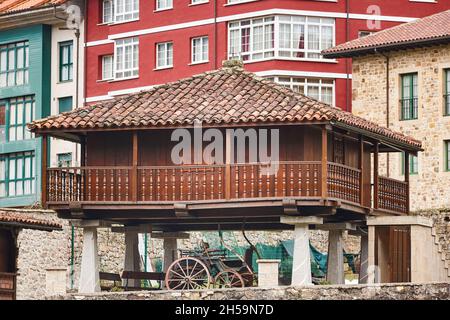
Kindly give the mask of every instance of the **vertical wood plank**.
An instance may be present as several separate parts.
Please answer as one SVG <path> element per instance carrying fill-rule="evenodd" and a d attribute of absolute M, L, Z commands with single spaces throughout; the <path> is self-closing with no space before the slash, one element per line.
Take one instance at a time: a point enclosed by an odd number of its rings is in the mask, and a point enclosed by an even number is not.
<path fill-rule="evenodd" d="M 322 138 L 321 167 L 321 188 L 322 198 L 326 198 L 328 193 L 327 192 L 327 176 L 328 172 L 327 168 L 328 156 L 328 139 L 327 130 L 326 126 L 322 126 Z"/>
<path fill-rule="evenodd" d="M 375 209 L 378 209 L 379 203 L 379 173 L 378 168 L 379 170 L 379 143 L 375 141 L 374 150 L 374 166 L 373 170 L 374 196 L 374 203 L 373 205 Z"/>
<path fill-rule="evenodd" d="M 364 174 L 363 174 L 365 169 L 364 166 L 364 137 L 360 134 L 359 141 L 359 168 L 360 172 L 359 181 L 359 202 L 363 207 L 364 205 L 364 179 L 363 181 Z"/>
<path fill-rule="evenodd" d="M 131 197 L 133 202 L 137 202 L 138 186 L 138 177 L 137 173 L 138 159 L 138 133 L 135 129 L 135 131 L 133 131 L 132 142 L 132 167 L 131 188 Z"/>
<path fill-rule="evenodd" d="M 406 214 L 409 214 L 410 208 L 410 190 L 409 186 L 410 176 L 410 168 L 409 153 L 407 152 L 405 152 L 404 161 L 404 169 L 406 186 Z"/>
<path fill-rule="evenodd" d="M 231 156 L 232 152 L 231 148 L 232 144 L 231 138 L 232 140 L 231 130 L 226 129 L 226 134 L 225 161 L 226 164 L 225 169 L 225 199 L 230 199 L 231 195 L 231 160 L 232 162 Z"/>
<path fill-rule="evenodd" d="M 41 203 L 43 208 L 47 208 L 47 178 L 48 156 L 48 139 L 47 135 L 43 135 L 42 138 L 42 153 L 41 174 Z"/>

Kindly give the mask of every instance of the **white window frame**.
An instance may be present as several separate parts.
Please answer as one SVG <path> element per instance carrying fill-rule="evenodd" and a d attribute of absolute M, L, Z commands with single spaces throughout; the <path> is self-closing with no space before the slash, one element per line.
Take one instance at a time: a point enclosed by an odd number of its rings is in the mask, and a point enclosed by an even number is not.
<path fill-rule="evenodd" d="M 332 41 L 331 46 L 336 46 L 336 22 L 334 18 L 328 18 L 309 16 L 277 15 L 240 20 L 232 21 L 228 23 L 228 59 L 238 58 L 246 62 L 254 62 L 268 60 L 286 60 L 307 61 L 330 62 L 334 62 L 334 59 L 326 59 L 321 56 L 321 51 L 327 48 L 322 48 L 322 27 L 332 27 Z M 280 21 L 280 17 L 291 17 L 291 27 L 293 24 L 292 17 L 304 18 L 304 22 L 299 24 L 304 24 L 304 49 L 298 50 L 291 48 L 280 49 L 280 24 L 283 23 L 288 24 L 288 22 Z M 257 25 L 254 21 L 264 18 L 266 19 L 271 17 L 275 20 L 272 22 L 274 25 L 273 48 L 260 51 L 252 51 L 253 41 L 253 35 L 254 31 L 253 27 Z M 234 31 L 239 30 L 240 35 L 238 43 L 239 43 L 239 49 L 242 49 L 242 30 L 250 25 L 250 33 L 249 46 L 250 50 L 246 52 L 234 52 L 232 40 L 231 36 Z M 309 26 L 319 26 L 319 49 L 309 49 L 308 36 L 309 38 L 308 32 Z M 280 51 L 292 53 L 290 57 L 280 55 Z M 293 53 L 304 52 L 304 57 L 295 57 Z M 254 58 L 261 52 L 265 53 L 262 58 Z M 274 52 L 273 56 L 267 55 L 266 53 L 272 51 Z M 315 55 L 319 55 L 319 57 L 308 57 L 308 54 Z M 249 25 L 242 26 L 243 21 L 249 23 Z M 312 19 L 320 19 L 319 22 L 313 22 Z M 293 36 L 293 32 L 291 32 L 291 37 Z M 246 56 L 250 56 L 247 60 Z M 265 22 L 262 24 L 269 24 Z"/>
<path fill-rule="evenodd" d="M 319 91 L 318 96 L 318 100 L 324 103 L 328 103 L 322 100 L 322 88 L 332 88 L 332 98 L 331 105 L 335 107 L 335 101 L 336 93 L 335 88 L 336 84 L 336 80 L 332 78 L 324 78 L 308 77 L 286 76 L 276 76 L 272 77 L 267 77 L 273 79 L 273 81 L 281 85 L 289 88 L 292 90 L 295 85 L 304 87 L 304 95 L 309 96 L 308 92 L 311 87 L 318 87 Z M 334 82 L 331 84 L 323 83 L 324 80 Z M 303 83 L 299 81 L 294 81 L 294 79 L 304 79 Z M 313 80 L 319 81 L 319 84 L 309 82 Z M 289 78 L 289 81 L 284 81 L 279 79 L 283 79 L 285 78 Z"/>
<path fill-rule="evenodd" d="M 103 0 L 102 5 L 102 23 L 106 24 L 113 23 L 114 21 L 114 0 Z M 106 10 L 106 6 L 104 5 L 109 2 L 110 6 L 109 10 Z M 109 19 L 105 18 L 109 16 Z"/>
<path fill-rule="evenodd" d="M 157 70 L 162 69 L 172 68 L 173 66 L 173 43 L 172 41 L 169 41 L 165 42 L 161 42 L 156 44 L 156 68 Z M 159 48 L 164 46 L 164 50 L 161 52 L 165 55 L 163 64 L 160 64 L 160 52 Z M 170 52 L 172 53 L 169 57 L 168 53 Z"/>
<path fill-rule="evenodd" d="M 209 40 L 208 36 L 204 36 L 200 37 L 196 37 L 191 39 L 191 64 L 196 64 L 209 62 Z M 199 52 L 200 58 L 201 59 L 197 60 L 196 61 L 195 48 L 195 42 L 199 40 L 200 41 L 199 48 L 200 54 Z M 205 50 L 205 40 L 206 42 L 206 53 Z M 206 54 L 206 59 L 205 57 Z"/>
<path fill-rule="evenodd" d="M 203 4 L 208 3 L 209 3 L 209 0 L 191 0 L 190 6 Z"/>
<path fill-rule="evenodd" d="M 114 56 L 114 79 L 123 79 L 134 78 L 139 75 L 139 39 L 140 38 L 136 37 L 131 38 L 119 39 L 115 41 Z M 131 67 L 126 67 L 125 52 L 127 50 L 127 46 L 131 48 Z M 123 52 L 123 59 L 120 57 L 119 52 Z M 136 61 L 133 59 L 136 58 Z"/>
<path fill-rule="evenodd" d="M 114 19 L 113 23 L 122 23 L 137 20 L 139 19 L 139 0 L 114 0 L 113 8 L 114 14 Z M 122 8 L 122 3 L 123 5 L 123 12 L 119 12 Z M 127 2 L 129 7 L 128 9 L 130 10 L 127 10 Z"/>
<path fill-rule="evenodd" d="M 102 61 L 102 80 L 109 80 L 114 79 L 114 56 L 112 55 L 105 55 L 101 57 Z M 109 59 L 110 59 L 111 68 L 109 76 L 107 74 L 106 76 L 105 70 L 106 60 Z"/>
<path fill-rule="evenodd" d="M 155 0 L 155 11 L 162 11 L 166 10 L 173 9 L 173 0 Z"/>

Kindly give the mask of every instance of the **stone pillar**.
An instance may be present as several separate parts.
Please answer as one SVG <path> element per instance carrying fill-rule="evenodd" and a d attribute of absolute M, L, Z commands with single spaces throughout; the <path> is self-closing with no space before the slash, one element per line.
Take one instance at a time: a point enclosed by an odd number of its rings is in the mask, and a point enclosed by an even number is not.
<path fill-rule="evenodd" d="M 136 231 L 125 230 L 125 252 L 124 271 L 129 271 L 140 272 L 140 263 L 138 235 Z M 129 279 L 127 280 L 123 280 L 123 285 L 130 287 L 140 287 L 140 280 L 134 279 Z"/>
<path fill-rule="evenodd" d="M 362 233 L 361 236 L 361 240 L 360 244 L 361 248 L 360 262 L 359 283 L 360 284 L 367 284 L 368 282 L 368 270 L 369 262 L 368 264 L 369 240 L 368 233 Z"/>
<path fill-rule="evenodd" d="M 164 238 L 163 243 L 164 256 L 163 267 L 164 272 L 166 272 L 168 268 L 177 258 L 178 247 L 177 246 L 177 238 Z"/>
<path fill-rule="evenodd" d="M 336 229 L 336 230 L 329 230 L 328 248 L 327 271 L 327 281 L 333 284 L 345 284 L 344 269 L 343 244 L 343 230 Z"/>
<path fill-rule="evenodd" d="M 97 227 L 85 227 L 83 230 L 83 245 L 81 267 L 80 277 L 79 292 L 82 293 L 89 293 L 100 292 L 99 267 L 98 247 L 97 238 Z"/>
<path fill-rule="evenodd" d="M 257 260 L 258 268 L 258 287 L 274 287 L 278 286 L 279 270 L 279 265 L 282 260 L 274 260 L 265 259 L 263 260 Z"/>
<path fill-rule="evenodd" d="M 281 223 L 294 225 L 294 246 L 293 255 L 292 278 L 291 285 L 295 286 L 312 284 L 311 267 L 309 237 L 309 224 L 322 224 L 324 219 L 314 216 L 305 217 L 293 216 L 286 216 L 281 218 Z"/>

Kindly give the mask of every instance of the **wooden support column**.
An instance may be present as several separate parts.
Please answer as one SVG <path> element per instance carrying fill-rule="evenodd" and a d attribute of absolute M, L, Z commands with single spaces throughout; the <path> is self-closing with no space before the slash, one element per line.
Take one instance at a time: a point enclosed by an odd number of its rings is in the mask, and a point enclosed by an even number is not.
<path fill-rule="evenodd" d="M 81 139 L 80 146 L 80 166 L 82 167 L 86 166 L 86 137 L 82 137 Z"/>
<path fill-rule="evenodd" d="M 406 213 L 409 214 L 410 206 L 410 192 L 409 188 L 410 174 L 410 160 L 409 153 L 405 151 L 404 158 L 404 164 L 405 182 L 407 183 L 406 208 Z"/>
<path fill-rule="evenodd" d="M 364 139 L 362 135 L 360 135 L 359 138 L 359 163 L 360 177 L 359 181 L 360 187 L 359 191 L 360 203 L 362 206 L 364 203 Z"/>
<path fill-rule="evenodd" d="M 326 198 L 328 194 L 327 189 L 327 180 L 328 172 L 327 168 L 328 158 L 328 140 L 327 127 L 323 125 L 322 130 L 322 142 L 321 163 L 321 184 L 322 198 Z"/>
<path fill-rule="evenodd" d="M 375 209 L 378 209 L 379 199 L 378 201 L 379 181 L 379 142 L 375 142 L 374 147 L 374 161 L 373 176 L 374 190 L 373 188 L 374 196 L 374 203 L 373 205 Z"/>
<path fill-rule="evenodd" d="M 138 186 L 138 173 L 137 169 L 138 165 L 138 133 L 135 129 L 135 131 L 133 131 L 132 142 L 132 177 L 131 194 L 132 200 L 133 202 L 137 202 Z"/>
<path fill-rule="evenodd" d="M 232 158 L 231 160 L 232 153 L 233 153 L 231 149 L 232 145 L 232 132 L 229 128 L 226 131 L 226 136 L 225 157 L 225 197 L 227 200 L 231 198 L 231 164 Z"/>
<path fill-rule="evenodd" d="M 48 156 L 48 138 L 46 134 L 42 135 L 42 149 L 41 170 L 41 204 L 43 208 L 47 207 L 46 201 L 47 203 L 47 188 L 48 190 L 47 179 Z"/>

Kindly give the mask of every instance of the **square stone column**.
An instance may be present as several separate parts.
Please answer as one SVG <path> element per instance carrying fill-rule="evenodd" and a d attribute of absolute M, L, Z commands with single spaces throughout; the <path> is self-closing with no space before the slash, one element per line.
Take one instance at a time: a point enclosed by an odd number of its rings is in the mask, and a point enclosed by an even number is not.
<path fill-rule="evenodd" d="M 83 230 L 83 245 L 79 288 L 79 293 L 92 293 L 101 291 L 100 285 L 99 272 L 98 242 L 97 241 L 97 227 L 85 227 Z"/>
<path fill-rule="evenodd" d="M 124 271 L 132 271 L 137 272 L 141 271 L 140 268 L 139 244 L 138 237 L 138 232 L 134 230 L 127 230 L 125 227 L 125 254 L 124 267 Z M 140 280 L 136 279 L 127 279 L 123 281 L 123 285 L 130 287 L 140 287 Z"/>
<path fill-rule="evenodd" d="M 327 281 L 333 284 L 345 284 L 344 269 L 343 242 L 343 231 L 345 230 L 339 229 L 329 231 L 328 246 L 327 272 Z"/>
<path fill-rule="evenodd" d="M 322 224 L 324 219 L 314 216 L 308 216 L 304 217 L 296 216 L 283 216 L 280 220 L 281 223 L 294 225 L 294 246 L 293 255 L 292 278 L 291 285 L 295 286 L 306 285 L 311 285 L 312 283 L 310 254 L 309 237 L 309 225 Z"/>
<path fill-rule="evenodd" d="M 178 257 L 178 252 L 177 239 L 189 239 L 189 234 L 181 232 L 156 232 L 151 234 L 152 238 L 163 239 L 163 248 L 164 252 L 163 267 L 163 271 L 166 272 L 168 268 Z"/>
<path fill-rule="evenodd" d="M 369 240 L 368 233 L 361 233 L 361 238 L 360 243 L 361 249 L 360 262 L 359 283 L 360 284 L 366 284 L 368 283 L 368 279 L 369 253 Z"/>
<path fill-rule="evenodd" d="M 274 287 L 278 286 L 279 269 L 279 265 L 282 260 L 270 259 L 261 259 L 256 261 L 258 265 L 258 287 Z"/>

